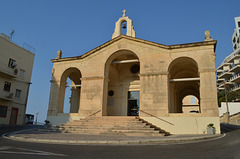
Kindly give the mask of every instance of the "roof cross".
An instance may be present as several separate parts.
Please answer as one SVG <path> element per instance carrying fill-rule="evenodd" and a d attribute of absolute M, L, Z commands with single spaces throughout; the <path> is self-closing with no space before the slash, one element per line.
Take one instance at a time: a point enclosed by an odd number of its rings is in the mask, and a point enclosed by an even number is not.
<path fill-rule="evenodd" d="M 127 12 L 125 9 L 122 11 L 123 13 L 122 17 L 126 17 L 125 13 Z"/>

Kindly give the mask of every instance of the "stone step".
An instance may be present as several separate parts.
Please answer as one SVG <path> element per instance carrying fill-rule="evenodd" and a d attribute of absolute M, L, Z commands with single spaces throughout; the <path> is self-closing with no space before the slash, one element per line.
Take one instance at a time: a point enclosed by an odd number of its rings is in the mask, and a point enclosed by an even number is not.
<path fill-rule="evenodd" d="M 120 122 L 124 123 L 131 122 L 143 122 L 136 119 L 130 120 L 110 120 L 112 119 L 106 120 L 96 120 L 92 119 L 90 120 L 74 120 L 74 122 L 78 123 L 78 122 L 82 123 L 80 122 L 102 122 L 100 123 L 109 122 L 114 122 L 112 123 L 116 122 Z"/>
<path fill-rule="evenodd" d="M 113 116 L 106 116 L 102 117 L 92 117 L 84 119 L 78 120 L 73 121 L 75 122 L 69 122 L 65 124 L 61 124 L 59 130 L 66 133 L 86 134 L 99 135 L 117 135 L 138 136 L 163 136 L 167 135 L 167 132 L 138 117 Z"/>
<path fill-rule="evenodd" d="M 88 130 L 92 131 L 99 130 L 103 131 L 116 130 L 121 130 L 125 131 L 126 130 L 141 131 L 153 131 L 156 129 L 154 128 L 144 128 L 128 127 L 111 127 L 107 128 L 101 127 L 95 128 L 97 127 L 89 127 L 81 128 L 77 127 L 75 128 L 69 127 L 71 128 L 60 128 L 59 130 L 65 131 L 63 130 L 70 131 L 77 131 Z M 159 131 L 154 131 L 157 132 Z"/>
<path fill-rule="evenodd" d="M 65 133 L 81 134 L 92 135 L 117 135 L 132 136 L 164 136 L 164 134 L 158 133 L 154 132 L 156 133 L 150 132 L 141 132 L 137 131 L 133 132 L 134 131 L 129 132 L 117 131 L 101 131 L 103 132 L 99 131 L 94 132 L 92 131 L 69 131 Z"/>
<path fill-rule="evenodd" d="M 141 125 L 145 123 L 139 122 L 129 122 L 125 123 L 119 122 L 113 122 L 115 123 L 111 122 L 99 122 L 95 123 L 94 121 L 94 123 L 88 122 L 80 122 L 82 123 L 78 122 L 72 122 L 74 123 L 69 123 L 63 124 L 60 126 L 75 125 L 80 125 L 78 126 L 83 125 L 97 125 L 95 126 L 100 125 L 119 125 L 126 126 Z"/>
<path fill-rule="evenodd" d="M 159 134 L 159 132 L 158 131 L 150 130 L 131 130 L 115 129 L 80 129 L 78 130 L 64 130 L 65 133 L 70 133 L 68 132 L 73 133 L 71 132 L 80 133 L 94 133 L 92 134 L 97 133 L 97 134 L 100 133 L 106 132 L 109 133 L 121 133 L 119 132 L 124 133 L 148 133 Z"/>
<path fill-rule="evenodd" d="M 89 121 L 127 121 L 125 122 L 131 121 L 135 121 L 136 119 L 136 117 L 132 118 L 134 117 L 129 118 L 125 118 L 121 117 L 122 118 L 118 118 L 108 117 L 110 118 L 105 117 L 101 118 L 102 117 L 94 117 L 86 119 L 74 120 L 74 122 Z"/>
<path fill-rule="evenodd" d="M 63 128 L 104 128 L 119 127 L 126 127 L 124 124 L 124 126 L 118 125 L 113 125 L 115 126 L 111 125 L 89 125 L 85 124 L 87 125 L 65 125 L 60 127 Z M 127 127 L 141 128 L 150 128 L 150 125 L 133 125 L 135 126 L 130 125 L 130 126 Z"/>

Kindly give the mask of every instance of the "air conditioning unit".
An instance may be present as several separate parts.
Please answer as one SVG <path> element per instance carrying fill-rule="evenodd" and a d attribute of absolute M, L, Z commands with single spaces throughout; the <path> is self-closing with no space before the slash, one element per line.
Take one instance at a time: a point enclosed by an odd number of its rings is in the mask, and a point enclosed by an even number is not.
<path fill-rule="evenodd" d="M 18 73 L 18 69 L 14 69 L 14 75 L 17 75 Z"/>
<path fill-rule="evenodd" d="M 10 93 L 7 97 L 7 98 L 12 99 L 13 97 L 13 93 Z"/>

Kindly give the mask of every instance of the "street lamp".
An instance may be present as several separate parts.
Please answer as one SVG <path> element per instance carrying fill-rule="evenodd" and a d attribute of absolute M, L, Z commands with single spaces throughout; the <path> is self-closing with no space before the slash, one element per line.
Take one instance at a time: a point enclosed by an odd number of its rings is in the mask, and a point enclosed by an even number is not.
<path fill-rule="evenodd" d="M 36 116 L 35 125 L 37 125 L 37 120 L 39 112 L 36 112 Z"/>
<path fill-rule="evenodd" d="M 229 123 L 229 112 L 228 101 L 226 87 L 225 80 L 224 78 L 224 82 L 225 96 L 226 104 L 227 110 L 227 114 L 226 115 L 227 119 L 227 123 Z"/>

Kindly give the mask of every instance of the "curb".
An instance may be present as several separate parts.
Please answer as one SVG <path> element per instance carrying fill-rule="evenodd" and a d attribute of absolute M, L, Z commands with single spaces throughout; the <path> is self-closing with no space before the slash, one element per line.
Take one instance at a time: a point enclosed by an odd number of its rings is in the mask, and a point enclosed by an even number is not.
<path fill-rule="evenodd" d="M 25 131 L 29 131 L 27 130 L 21 130 L 23 131 L 18 131 L 16 132 L 3 134 L 3 137 L 9 139 L 27 142 L 47 143 L 50 144 L 67 144 L 88 145 L 95 144 L 102 145 L 100 144 L 107 145 L 119 145 L 138 144 L 184 144 L 194 142 L 200 142 L 213 140 L 222 138 L 222 137 L 226 136 L 226 134 L 222 134 L 210 136 L 195 137 L 171 138 L 149 139 L 150 140 L 145 139 L 141 140 L 131 140 L 125 141 L 127 140 L 122 141 L 112 140 L 107 141 L 105 140 L 100 140 L 96 141 L 92 140 L 62 140 L 42 139 L 38 139 L 23 137 L 19 137 L 15 136 L 17 133 Z"/>

